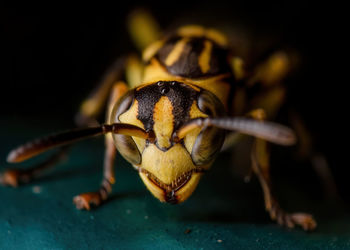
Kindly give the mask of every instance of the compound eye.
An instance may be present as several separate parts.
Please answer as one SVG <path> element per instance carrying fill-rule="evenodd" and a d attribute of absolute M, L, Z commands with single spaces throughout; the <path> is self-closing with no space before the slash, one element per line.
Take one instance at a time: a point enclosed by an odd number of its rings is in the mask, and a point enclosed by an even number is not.
<path fill-rule="evenodd" d="M 192 149 L 191 156 L 193 161 L 195 165 L 200 166 L 208 163 L 214 159 L 217 154 L 220 150 L 224 141 L 225 136 L 225 132 L 223 130 L 213 127 L 204 128 L 199 134 Z M 219 99 L 213 94 L 207 91 L 203 90 L 199 97 L 197 102 L 199 109 L 210 117 L 219 117 L 225 115 L 225 110 L 223 105 Z"/>
<path fill-rule="evenodd" d="M 139 150 L 133 138 L 129 136 L 118 134 L 113 134 L 114 143 L 120 154 L 128 161 L 133 164 L 140 164 L 142 158 Z M 129 110 L 133 103 L 134 99 L 134 90 L 130 90 L 129 92 L 116 103 L 111 113 L 110 119 L 110 123 L 116 123 L 120 122 L 119 116 Z"/>
<path fill-rule="evenodd" d="M 221 102 L 215 95 L 208 91 L 204 90 L 203 90 L 199 96 L 197 101 L 199 109 L 210 117 L 217 117 L 224 116 L 225 112 L 224 106 Z"/>
<path fill-rule="evenodd" d="M 120 122 L 119 120 L 119 116 L 127 111 L 131 106 L 133 102 L 134 98 L 134 92 L 133 90 L 129 90 L 115 105 L 111 113 L 110 119 L 110 123 Z"/>

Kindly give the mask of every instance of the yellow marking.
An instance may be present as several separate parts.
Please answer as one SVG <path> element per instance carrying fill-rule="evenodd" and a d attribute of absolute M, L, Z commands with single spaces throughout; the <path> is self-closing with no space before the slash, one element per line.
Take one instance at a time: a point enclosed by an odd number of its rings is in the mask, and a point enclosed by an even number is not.
<path fill-rule="evenodd" d="M 200 118 L 200 117 L 204 118 L 208 116 L 199 109 L 196 101 L 194 101 L 191 107 L 190 112 L 189 114 L 191 119 Z"/>
<path fill-rule="evenodd" d="M 204 31 L 205 31 L 203 27 L 202 26 L 194 25 L 186 25 L 188 26 L 184 26 L 178 29 L 178 35 L 186 37 L 199 37 L 204 35 Z"/>
<path fill-rule="evenodd" d="M 136 100 L 134 100 L 134 102 L 130 109 L 128 110 L 124 113 L 119 116 L 119 118 L 120 122 L 134 125 L 144 129 L 144 127 L 143 123 L 139 120 L 137 119 L 138 111 L 138 101 Z M 137 137 L 133 137 L 134 140 L 140 152 L 142 152 L 145 147 L 145 140 L 141 138 Z"/>
<path fill-rule="evenodd" d="M 145 67 L 144 73 L 144 77 L 142 85 L 136 89 L 138 90 L 144 87 L 159 81 L 177 81 L 182 82 L 194 89 L 196 92 L 200 91 L 200 88 L 196 87 L 193 83 L 180 76 L 175 76 L 168 73 L 163 66 L 159 63 L 157 59 L 153 58 L 152 58 L 150 64 Z"/>
<path fill-rule="evenodd" d="M 154 175 L 161 181 L 165 184 L 170 184 L 177 179 L 182 175 L 187 172 L 193 170 L 195 167 L 189 154 L 185 148 L 181 144 L 177 143 L 167 151 L 162 151 L 154 144 L 148 145 L 143 152 L 142 156 L 142 160 L 141 167 Z"/>
<path fill-rule="evenodd" d="M 217 96 L 225 106 L 227 109 L 227 102 L 229 94 L 230 88 L 230 84 L 224 80 L 226 78 L 230 75 L 224 74 L 216 76 L 203 79 L 190 79 L 190 81 L 185 78 L 169 74 L 161 64 L 153 57 L 150 64 L 146 66 L 144 76 L 143 83 L 137 90 L 154 83 L 158 81 L 177 81 L 182 82 L 191 87 L 197 91 L 201 90 L 197 87 L 203 88 L 211 92 Z"/>
<path fill-rule="evenodd" d="M 207 40 L 205 41 L 204 42 L 204 48 L 200 55 L 199 55 L 198 59 L 198 63 L 203 73 L 207 73 L 209 71 L 210 67 L 210 63 L 212 47 L 212 42 L 211 42 Z"/>
<path fill-rule="evenodd" d="M 169 66 L 173 65 L 179 58 L 180 57 L 183 50 L 186 44 L 189 40 L 188 38 L 184 38 L 176 43 L 173 49 L 169 54 L 166 59 L 165 62 L 166 65 Z"/>
<path fill-rule="evenodd" d="M 184 139 L 184 144 L 187 150 L 191 153 L 195 142 L 199 133 L 200 133 L 201 129 L 201 127 L 197 127 L 197 128 L 192 129 L 192 131 L 188 132 Z M 199 109 L 196 101 L 194 101 L 191 107 L 190 112 L 190 117 L 191 119 L 203 117 L 204 118 L 208 116 L 200 110 Z"/>
<path fill-rule="evenodd" d="M 119 116 L 119 118 L 120 122 L 134 125 L 144 129 L 144 126 L 142 122 L 138 119 L 137 120 L 138 110 L 138 102 L 135 98 L 134 102 L 130 108 L 124 113 Z"/>
<path fill-rule="evenodd" d="M 154 82 L 162 80 L 174 80 L 174 76 L 173 76 L 166 71 L 165 67 L 160 64 L 157 59 L 153 58 L 152 57 L 150 64 L 145 67 L 144 73 L 144 77 L 143 82 L 146 83 Z"/>
<path fill-rule="evenodd" d="M 158 40 L 147 47 L 143 52 L 142 57 L 143 61 L 147 62 L 148 61 L 153 57 L 164 44 L 164 41 L 162 40 Z"/>
<path fill-rule="evenodd" d="M 145 185 L 152 194 L 162 202 L 164 202 L 166 201 L 165 198 L 163 189 L 162 189 L 155 184 L 151 181 L 148 178 L 146 174 L 140 171 L 139 170 L 139 174 L 141 178 Z"/>
<path fill-rule="evenodd" d="M 175 76 L 168 73 L 163 66 L 159 63 L 157 59 L 152 58 L 150 64 L 145 67 L 144 75 L 143 84 L 138 87 L 137 90 L 154 83 L 160 81 L 177 81 L 182 82 L 191 87 L 196 91 L 200 91 L 200 88 L 203 88 L 211 92 L 216 95 L 227 108 L 227 101 L 229 94 L 230 84 L 224 80 L 226 78 L 230 75 L 224 74 L 204 79 L 194 79 L 188 80 L 185 78 L 179 76 Z"/>
<path fill-rule="evenodd" d="M 173 107 L 170 101 L 167 96 L 162 96 L 156 104 L 155 104 L 153 117 L 154 123 L 154 130 L 157 140 L 158 147 L 159 146 L 163 148 L 167 148 L 171 146 L 170 140 L 172 135 L 174 118 L 172 113 Z"/>
<path fill-rule="evenodd" d="M 222 46 L 227 46 L 228 42 L 226 36 L 220 32 L 214 29 L 208 29 L 206 32 L 206 38 L 207 36 L 210 40 L 211 39 L 217 43 Z"/>
<path fill-rule="evenodd" d="M 188 151 L 180 144 L 176 144 L 167 151 L 162 151 L 153 144 L 144 149 L 142 161 L 140 168 L 146 170 L 151 173 L 164 184 L 170 185 L 172 183 L 176 183 L 177 179 L 187 172 L 192 171 L 196 168 Z M 179 203 L 184 201 L 192 194 L 196 187 L 202 174 L 200 173 L 192 173 L 191 179 L 175 193 Z M 147 174 L 141 171 L 139 171 L 142 180 L 150 192 L 163 203 L 165 201 L 163 189 L 158 186 L 148 179 Z M 209 169 L 212 162 L 202 166 L 202 168 Z"/>
<path fill-rule="evenodd" d="M 191 87 L 197 91 L 200 91 L 199 87 L 206 89 L 215 94 L 221 101 L 225 105 L 226 105 L 229 93 L 230 85 L 222 79 L 228 77 L 228 75 L 224 74 L 204 79 L 194 79 L 188 80 L 185 78 L 179 76 L 175 76 L 168 73 L 164 67 L 159 63 L 157 59 L 152 58 L 150 64 L 145 67 L 144 74 L 143 84 L 136 89 L 138 90 L 146 86 L 154 83 L 158 81 L 177 81 L 182 82 Z"/>
<path fill-rule="evenodd" d="M 198 184 L 200 179 L 203 174 L 201 173 L 193 173 L 190 180 L 189 179 L 188 183 L 176 192 L 176 195 L 178 203 L 180 203 L 184 201 L 189 198 L 189 197 L 194 191 Z"/>

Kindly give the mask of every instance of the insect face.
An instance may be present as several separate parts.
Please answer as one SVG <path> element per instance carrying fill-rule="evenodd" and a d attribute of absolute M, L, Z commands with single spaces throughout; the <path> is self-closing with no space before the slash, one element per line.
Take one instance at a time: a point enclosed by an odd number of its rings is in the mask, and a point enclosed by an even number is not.
<path fill-rule="evenodd" d="M 192 85 L 174 81 L 159 81 L 155 83 L 146 84 L 129 92 L 121 101 L 116 104 L 112 112 L 110 122 L 119 122 L 131 124 L 141 127 L 148 132 L 153 130 L 155 137 L 154 141 L 123 135 L 113 135 L 116 147 L 122 155 L 138 169 L 141 178 L 152 194 L 160 200 L 171 203 L 180 203 L 187 199 L 195 189 L 203 172 L 209 168 L 222 145 L 224 137 L 224 132 L 218 128 L 193 129 L 180 140 L 176 140 L 175 134 L 183 124 L 195 118 L 221 115 L 224 110 L 221 103 L 213 94 Z"/>
<path fill-rule="evenodd" d="M 248 45 L 230 44 L 224 35 L 215 30 L 192 25 L 180 28 L 157 40 L 158 32 L 150 17 L 142 13 L 130 21 L 130 31 L 138 46 L 143 49 L 143 63 L 133 56 L 117 60 L 108 71 L 98 87 L 83 104 L 76 120 L 83 128 L 67 131 L 33 140 L 16 148 L 9 153 L 7 161 L 13 163 L 23 161 L 55 147 L 62 148 L 43 164 L 25 170 L 11 169 L 0 175 L 0 184 L 15 186 L 38 176 L 43 171 L 59 161 L 67 149 L 67 145 L 92 136 L 106 135 L 105 142 L 106 149 L 105 153 L 103 179 L 100 188 L 94 192 L 83 193 L 74 197 L 73 201 L 78 209 L 90 209 L 90 205 L 99 205 L 107 199 L 114 183 L 114 159 L 117 151 L 137 169 L 142 180 L 151 193 L 161 201 L 174 204 L 183 202 L 193 193 L 203 173 L 208 170 L 222 146 L 226 131 L 240 133 L 255 137 L 252 144 L 251 169 L 257 176 L 263 189 L 266 209 L 274 221 L 291 228 L 298 224 L 306 230 L 313 230 L 317 225 L 311 214 L 299 213 L 287 213 L 282 209 L 273 195 L 269 173 L 269 163 L 268 142 L 284 145 L 293 145 L 296 141 L 296 134 L 286 126 L 267 121 L 268 116 L 273 116 L 282 105 L 285 89 L 280 83 L 289 71 L 291 59 L 287 52 L 275 52 L 268 60 L 259 62 L 238 56 L 251 54 L 248 48 L 255 48 L 257 43 L 248 43 Z M 109 89 L 108 122 L 91 127 L 107 99 Z M 231 116 L 226 115 L 225 110 L 230 111 Z M 127 81 L 128 85 L 122 79 L 123 75 Z M 149 39 L 145 39 L 145 35 L 149 34 Z M 264 93 L 255 93 L 260 89 Z"/>

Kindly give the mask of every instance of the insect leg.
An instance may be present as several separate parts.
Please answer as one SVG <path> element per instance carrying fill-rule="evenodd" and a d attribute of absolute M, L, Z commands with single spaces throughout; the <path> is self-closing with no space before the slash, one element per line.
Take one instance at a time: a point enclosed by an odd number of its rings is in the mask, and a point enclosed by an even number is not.
<path fill-rule="evenodd" d="M 160 28 L 158 24 L 154 19 L 150 13 L 142 9 L 138 9 L 133 12 L 129 15 L 128 22 L 128 27 L 130 35 L 138 49 L 142 51 L 149 45 L 154 42 L 160 37 L 161 33 Z"/>
<path fill-rule="evenodd" d="M 100 113 L 103 109 L 105 104 L 106 103 L 110 92 L 114 84 L 121 79 L 125 70 L 126 59 L 125 57 L 121 57 L 113 63 L 102 78 L 102 79 L 95 89 L 93 90 L 82 104 L 78 113 L 75 118 L 75 120 L 78 126 L 82 127 L 94 125 L 98 125 L 96 118 Z"/>
<path fill-rule="evenodd" d="M 142 81 L 143 72 L 144 68 L 143 64 L 140 59 L 137 55 L 130 55 L 127 60 L 125 71 L 125 77 L 129 87 L 132 88 L 134 88 L 138 86 Z"/>
<path fill-rule="evenodd" d="M 28 182 L 40 176 L 46 171 L 65 158 L 66 153 L 68 149 L 67 143 L 68 144 L 80 139 L 101 133 L 102 133 L 102 128 L 91 128 L 83 130 L 72 130 L 64 133 L 43 137 L 24 144 L 11 151 L 6 160 L 11 163 L 16 163 L 24 161 L 50 149 L 56 147 L 60 147 L 57 152 L 52 155 L 52 156 L 42 163 L 27 169 L 11 169 L 7 170 L 2 174 L 0 176 L 0 184 L 16 187 L 19 183 Z"/>
<path fill-rule="evenodd" d="M 287 226 L 287 227 L 291 228 L 296 225 L 300 225 L 304 230 L 312 230 L 316 228 L 316 222 L 310 214 L 304 213 L 288 213 L 281 209 L 277 200 L 272 192 L 272 188 L 269 171 L 269 158 L 268 145 L 266 141 L 262 139 L 256 138 L 254 143 L 252 152 L 251 156 L 252 162 L 252 170 L 257 176 L 262 187 L 264 195 L 265 205 L 266 210 L 268 211 L 272 220 L 276 220 L 278 224 Z M 250 114 L 253 118 L 261 121 L 265 119 L 265 115 L 263 110 L 259 109 L 251 112 Z"/>
<path fill-rule="evenodd" d="M 259 83 L 265 88 L 273 87 L 281 83 L 291 70 L 296 66 L 298 59 L 296 54 L 291 52 L 283 51 L 285 50 L 281 50 L 273 53 L 265 60 L 259 64 L 253 69 L 251 74 L 248 80 L 248 86 L 252 86 Z"/>
<path fill-rule="evenodd" d="M 0 184 L 9 186 L 16 187 L 21 183 L 27 183 L 31 181 L 33 179 L 40 177 L 45 171 L 49 169 L 56 164 L 57 164 L 65 158 L 68 148 L 69 147 L 61 147 L 58 151 L 45 161 L 40 164 L 34 166 L 30 168 L 24 169 L 11 169 L 7 170 L 2 174 L 0 174 Z"/>
<path fill-rule="evenodd" d="M 279 110 L 285 99 L 286 89 L 284 85 L 282 84 L 287 75 L 295 68 L 298 62 L 298 58 L 297 54 L 289 51 L 279 50 L 270 55 L 268 58 L 263 60 L 258 63 L 253 63 L 249 66 L 245 66 L 243 60 L 238 60 L 237 58 L 233 58 L 231 64 L 232 69 L 238 80 L 245 78 L 245 83 L 243 87 L 238 88 L 233 99 L 234 101 L 232 104 L 236 116 L 244 113 L 249 110 L 260 108 L 264 109 L 269 119 L 275 116 Z"/>
<path fill-rule="evenodd" d="M 297 154 L 300 159 L 306 159 L 310 161 L 311 165 L 318 176 L 328 199 L 340 199 L 335 181 L 330 167 L 326 158 L 322 153 L 317 151 L 317 148 L 313 141 L 311 133 L 307 128 L 301 117 L 297 113 L 292 110 L 289 115 L 292 125 L 300 139 L 298 145 L 298 150 Z"/>
<path fill-rule="evenodd" d="M 264 110 L 268 119 L 274 119 L 283 104 L 285 100 L 286 93 L 286 89 L 285 87 L 281 85 L 277 85 L 264 91 L 263 92 L 256 95 L 250 102 L 250 109 L 256 109 L 257 107 Z"/>
<path fill-rule="evenodd" d="M 116 81 L 121 78 L 125 67 L 125 58 L 120 58 L 112 65 L 96 88 L 83 103 L 81 106 L 80 111 L 76 116 L 76 122 L 78 126 L 83 127 L 94 125 L 98 125 L 97 121 L 95 120 L 96 116 L 100 113 L 106 101 L 111 88 Z M 49 169 L 62 160 L 67 152 L 69 147 L 65 147 L 60 149 L 44 162 L 36 166 L 30 167 L 32 168 L 22 170 L 18 169 L 13 169 L 5 171 L 0 179 L 0 183 L 5 185 L 16 186 L 21 182 L 27 182 L 34 178 L 39 176 L 45 171 Z"/>
<path fill-rule="evenodd" d="M 105 139 L 105 151 L 104 164 L 103 179 L 99 190 L 94 192 L 85 193 L 78 195 L 73 198 L 73 201 L 77 208 L 78 209 L 83 209 L 90 210 L 90 205 L 92 204 L 98 207 L 103 201 L 107 199 L 112 190 L 112 186 L 115 182 L 114 171 L 114 165 L 116 154 L 116 149 L 114 144 L 113 139 L 111 134 L 106 134 Z M 108 107 L 108 114 L 111 114 L 112 109 L 114 104 L 128 91 L 127 85 L 123 82 L 119 82 L 114 85 L 111 94 Z M 107 121 L 109 121 L 109 117 L 107 117 Z"/>
<path fill-rule="evenodd" d="M 8 162 L 13 163 L 21 162 L 54 148 L 61 147 L 68 145 L 80 140 L 91 137 L 101 135 L 112 133 L 117 134 L 121 134 L 138 137 L 149 140 L 153 142 L 155 139 L 155 135 L 151 132 L 147 132 L 141 128 L 130 124 L 120 123 L 115 123 L 111 124 L 103 124 L 99 126 L 95 127 L 91 127 L 72 130 L 44 137 L 34 140 L 22 145 L 15 149 L 10 152 L 7 159 Z M 6 172 L 5 174 L 0 176 L 1 184 L 10 185 L 12 183 L 7 183 L 5 178 Z M 33 171 L 36 169 L 32 169 L 31 171 L 37 173 L 44 169 L 42 167 L 37 171 Z M 46 163 L 42 165 L 46 166 Z"/>

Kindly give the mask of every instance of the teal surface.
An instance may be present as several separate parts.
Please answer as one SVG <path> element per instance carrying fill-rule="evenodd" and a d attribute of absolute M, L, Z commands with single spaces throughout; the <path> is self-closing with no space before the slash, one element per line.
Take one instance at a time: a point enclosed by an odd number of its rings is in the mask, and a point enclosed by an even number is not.
<path fill-rule="evenodd" d="M 231 175 L 228 167 L 230 158 L 230 154 L 223 154 L 214 165 L 212 171 L 205 175 L 192 197 L 184 203 L 176 206 L 161 203 L 148 192 L 139 178 L 137 172 L 119 156 L 117 163 L 116 177 L 117 182 L 110 200 L 102 206 L 89 212 L 76 210 L 72 203 L 72 197 L 82 192 L 92 191 L 98 187 L 102 172 L 103 142 L 102 138 L 88 140 L 77 144 L 71 151 L 69 159 L 41 179 L 17 189 L 0 187 L 0 249 L 350 249 L 350 217 L 340 205 L 332 205 L 308 196 L 301 189 L 295 188 L 287 192 L 292 198 L 282 200 L 283 206 L 289 209 L 306 210 L 314 213 L 319 225 L 317 232 L 307 233 L 299 229 L 289 230 L 280 227 L 271 222 L 264 210 L 260 187 L 256 181 L 245 185 L 242 180 Z M 13 121 L 2 122 L 1 137 L 1 168 L 8 166 L 5 162 L 6 153 L 15 145 L 33 137 L 58 130 L 58 124 L 47 124 L 43 127 L 33 122 L 24 130 Z M 288 185 L 294 181 L 282 181 L 282 185 Z M 36 159 L 31 162 L 40 161 Z"/>

